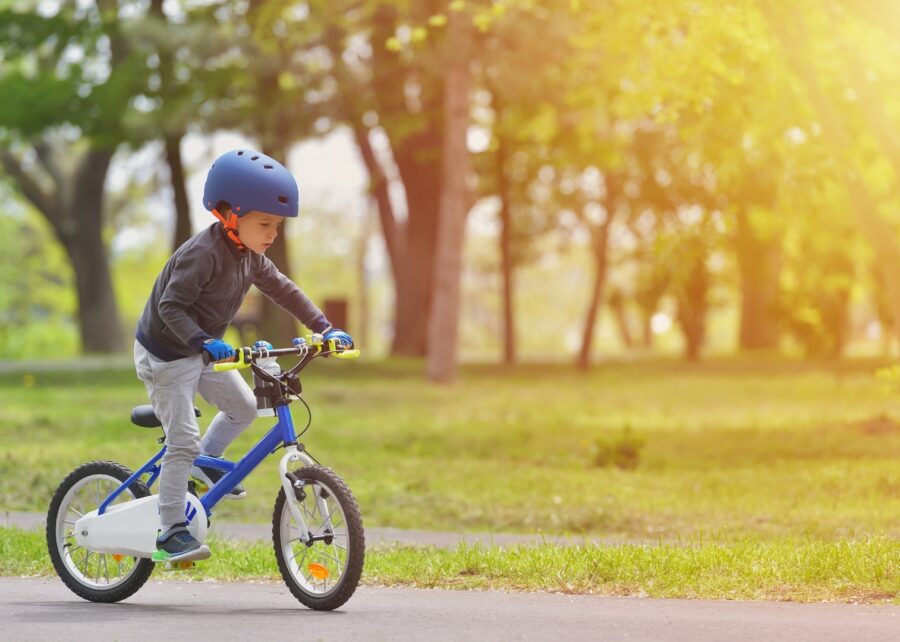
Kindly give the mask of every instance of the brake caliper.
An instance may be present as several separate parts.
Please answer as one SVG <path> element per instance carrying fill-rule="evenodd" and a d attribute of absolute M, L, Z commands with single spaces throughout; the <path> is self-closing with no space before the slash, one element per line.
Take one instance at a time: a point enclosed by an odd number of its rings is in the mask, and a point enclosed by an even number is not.
<path fill-rule="evenodd" d="M 305 482 L 301 480 L 292 472 L 288 471 L 286 474 L 287 479 L 290 481 L 297 501 L 301 502 L 306 499 L 306 494 L 303 488 Z"/>

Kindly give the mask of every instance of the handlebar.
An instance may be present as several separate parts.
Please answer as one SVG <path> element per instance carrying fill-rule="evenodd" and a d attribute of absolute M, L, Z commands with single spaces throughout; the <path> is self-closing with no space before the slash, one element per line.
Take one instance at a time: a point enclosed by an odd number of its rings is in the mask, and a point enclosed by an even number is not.
<path fill-rule="evenodd" d="M 257 359 L 284 356 L 290 356 L 303 355 L 300 362 L 321 356 L 332 356 L 342 359 L 358 358 L 361 352 L 357 349 L 342 348 L 333 338 L 325 342 L 320 334 L 314 334 L 294 339 L 294 347 L 275 349 L 243 347 L 236 349 L 236 356 L 222 361 L 215 362 L 214 369 L 218 371 L 223 371 L 241 369 L 250 367 Z M 212 356 L 204 350 L 201 354 L 204 365 L 208 365 Z"/>

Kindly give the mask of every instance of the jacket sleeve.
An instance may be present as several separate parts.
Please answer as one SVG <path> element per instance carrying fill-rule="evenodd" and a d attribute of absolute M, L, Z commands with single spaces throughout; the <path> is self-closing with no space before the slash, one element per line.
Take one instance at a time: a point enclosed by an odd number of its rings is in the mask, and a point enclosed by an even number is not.
<path fill-rule="evenodd" d="M 209 282 L 214 272 L 214 261 L 211 255 L 199 248 L 194 252 L 192 248 L 177 258 L 167 284 L 160 298 L 158 309 L 160 317 L 172 333 L 184 343 L 199 352 L 204 341 L 212 337 L 198 325 L 186 310 L 199 298 L 203 285 Z"/>
<path fill-rule="evenodd" d="M 254 285 L 268 298 L 291 314 L 313 332 L 322 333 L 331 327 L 324 314 L 298 286 L 279 271 L 272 261 L 263 255 L 259 255 L 260 262 L 254 276 Z"/>

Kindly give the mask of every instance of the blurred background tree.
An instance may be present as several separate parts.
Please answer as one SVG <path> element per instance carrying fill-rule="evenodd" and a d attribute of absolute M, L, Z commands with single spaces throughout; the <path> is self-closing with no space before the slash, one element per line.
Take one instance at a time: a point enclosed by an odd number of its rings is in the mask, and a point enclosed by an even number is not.
<path fill-rule="evenodd" d="M 369 180 L 360 198 L 379 220 L 378 241 L 370 240 L 362 215 L 322 213 L 316 234 L 336 239 L 308 252 L 334 252 L 361 285 L 350 298 L 352 317 L 376 321 L 392 355 L 426 358 L 430 378 L 450 382 L 460 358 L 488 348 L 504 363 L 566 352 L 584 369 L 602 352 L 680 351 L 688 360 L 724 350 L 783 351 L 834 359 L 861 345 L 871 352 L 893 343 L 900 311 L 900 264 L 897 177 L 900 161 L 897 55 L 900 8 L 874 0 L 760 0 L 726 5 L 709 0 L 649 2 L 482 0 L 296 2 L 292 0 L 22 2 L 0 8 L 0 88 L 8 98 L 0 106 L 0 158 L 11 212 L 3 229 L 24 240 L 4 267 L 2 330 L 9 343 L 35 317 L 65 336 L 77 327 L 81 352 L 123 351 L 138 302 L 124 301 L 117 280 L 141 273 L 133 256 L 115 249 L 130 235 L 154 234 L 154 219 L 170 236 L 152 239 L 140 280 L 146 289 L 165 254 L 192 234 L 191 214 L 202 213 L 191 186 L 215 155 L 193 143 L 228 131 L 284 162 L 309 140 L 348 137 Z M 259 335 L 282 344 L 299 330 L 281 310 L 263 304 L 257 320 Z M 269 254 L 284 272 L 292 276 L 303 222 L 291 222 Z M 142 178 L 106 180 L 128 158 L 161 168 Z M 41 243 L 60 248 L 53 270 L 33 268 Z M 386 307 L 369 310 L 370 287 L 383 295 Z M 352 279 L 312 268 L 326 283 Z M 3 357 L 28 356 L 30 348 L 3 348 Z M 556 338 L 542 352 L 534 349 L 536 335 Z M 314 295 L 326 288 L 297 277 Z"/>

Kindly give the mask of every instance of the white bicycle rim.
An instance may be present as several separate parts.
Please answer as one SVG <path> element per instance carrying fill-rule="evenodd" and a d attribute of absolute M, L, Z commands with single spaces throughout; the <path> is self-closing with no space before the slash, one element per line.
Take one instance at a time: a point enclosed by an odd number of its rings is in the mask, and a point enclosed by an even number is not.
<path fill-rule="evenodd" d="M 307 497 L 301 502 L 288 495 L 281 512 L 279 525 L 283 558 L 294 579 L 306 593 L 319 597 L 327 596 L 337 589 L 346 571 L 350 550 L 349 532 L 345 515 L 332 489 L 319 480 L 308 480 L 303 488 Z M 293 518 L 288 503 L 295 501 L 306 523 L 312 537 L 325 536 L 329 527 L 331 531 L 331 543 L 318 540 L 308 547 L 300 538 L 300 529 Z M 328 497 L 321 498 L 321 489 L 325 489 Z M 320 499 L 325 503 L 326 510 L 322 512 Z"/>
<path fill-rule="evenodd" d="M 138 558 L 91 551 L 77 544 L 75 540 L 74 525 L 75 521 L 86 513 L 98 507 L 106 497 L 123 482 L 109 475 L 95 474 L 80 479 L 68 490 L 61 503 L 57 514 L 55 528 L 57 548 L 63 563 L 73 578 L 81 584 L 89 588 L 102 590 L 114 588 L 129 579 L 138 567 Z M 115 505 L 135 498 L 126 488 L 111 505 Z"/>

